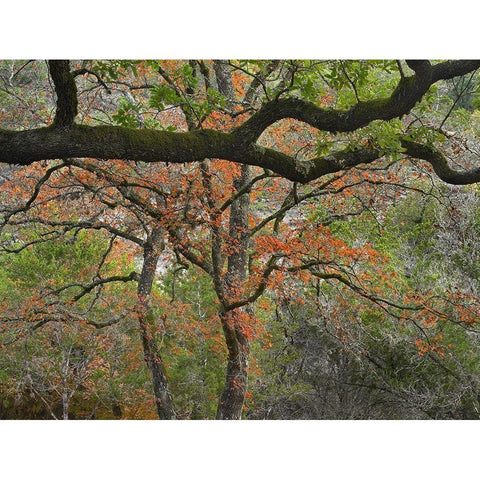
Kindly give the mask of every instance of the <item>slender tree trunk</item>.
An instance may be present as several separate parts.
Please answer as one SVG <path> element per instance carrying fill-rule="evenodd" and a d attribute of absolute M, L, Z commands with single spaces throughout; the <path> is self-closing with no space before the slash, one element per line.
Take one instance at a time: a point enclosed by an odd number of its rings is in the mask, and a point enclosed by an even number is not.
<path fill-rule="evenodd" d="M 220 420 L 232 420 L 241 419 L 247 388 L 248 372 L 249 344 L 247 336 L 242 332 L 241 321 L 241 314 L 237 311 L 232 311 L 221 314 L 221 319 L 228 349 L 228 359 L 225 385 L 218 406 L 216 418 Z"/>
<path fill-rule="evenodd" d="M 163 236 L 163 229 L 156 228 L 152 232 L 151 236 L 147 241 L 144 250 L 144 259 L 137 292 L 137 316 L 139 324 L 145 360 L 152 376 L 153 386 L 157 411 L 159 419 L 175 419 L 175 413 L 172 399 L 168 388 L 164 365 L 155 336 L 155 323 L 153 311 L 150 305 L 150 298 L 157 265 L 160 253 L 159 246 Z"/>
<path fill-rule="evenodd" d="M 228 359 L 225 386 L 217 410 L 217 419 L 240 419 L 241 417 L 247 389 L 249 348 L 249 342 L 245 327 L 245 320 L 248 316 L 244 307 L 226 312 L 221 312 L 220 316 L 228 351 Z M 224 278 L 225 290 L 225 295 L 230 298 L 234 298 L 241 289 L 246 278 L 248 261 L 248 223 L 250 203 L 250 195 L 246 193 L 233 202 L 231 207 L 229 227 L 229 235 L 232 251 L 228 258 L 227 271 Z M 248 166 L 242 166 L 241 175 L 233 182 L 237 192 L 250 181 L 250 170 Z"/>
<path fill-rule="evenodd" d="M 69 420 L 69 403 L 71 398 L 69 394 L 68 383 L 70 362 L 71 348 L 69 348 L 68 351 L 62 350 L 62 386 L 62 420 Z"/>
<path fill-rule="evenodd" d="M 68 420 L 69 418 L 69 397 L 67 393 L 63 393 L 62 398 L 62 419 L 64 420 Z"/>

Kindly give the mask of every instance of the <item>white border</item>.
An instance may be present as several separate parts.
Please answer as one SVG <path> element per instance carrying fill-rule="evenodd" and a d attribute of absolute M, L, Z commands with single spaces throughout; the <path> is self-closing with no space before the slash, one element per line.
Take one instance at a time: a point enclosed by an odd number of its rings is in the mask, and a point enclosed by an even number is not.
<path fill-rule="evenodd" d="M 345 0 L 340 2 L 303 0 L 240 0 L 204 0 L 121 2 L 90 0 L 67 3 L 63 0 L 49 0 L 41 1 L 25 0 L 21 2 L 6 2 L 2 7 L 2 27 L 0 31 L 0 58 L 178 58 L 395 58 L 408 56 L 414 58 L 473 58 L 478 55 L 478 17 L 470 1 L 460 0 L 452 2 L 425 0 L 404 0 L 400 2 L 387 2 L 383 0 Z"/>

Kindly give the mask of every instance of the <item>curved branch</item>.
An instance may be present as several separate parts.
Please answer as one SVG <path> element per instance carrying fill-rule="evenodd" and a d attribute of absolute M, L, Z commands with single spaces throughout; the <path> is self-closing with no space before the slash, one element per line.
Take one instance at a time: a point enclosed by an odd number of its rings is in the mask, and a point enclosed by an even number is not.
<path fill-rule="evenodd" d="M 76 70 L 72 72 L 72 76 L 75 77 L 86 74 L 92 75 L 96 78 L 98 83 L 105 89 L 108 94 L 112 93 L 111 89 L 110 89 L 101 77 L 100 75 L 93 71 L 85 68 L 81 68 Z"/>
<path fill-rule="evenodd" d="M 401 78 L 391 96 L 359 103 L 347 110 L 327 110 L 298 98 L 288 98 L 268 102 L 252 117 L 230 133 L 207 130 L 184 132 L 157 131 L 146 129 L 137 130 L 122 127 L 104 126 L 92 127 L 72 124 L 76 111 L 76 97 L 74 80 L 66 61 L 51 61 L 49 65 L 56 87 L 58 98 L 57 116 L 52 127 L 17 132 L 0 130 L 0 162 L 25 165 L 41 160 L 75 157 L 84 157 L 102 159 L 121 159 L 148 162 L 162 162 L 181 163 L 202 161 L 206 158 L 217 158 L 265 168 L 295 182 L 305 183 L 325 175 L 374 161 L 382 155 L 376 148 L 365 147 L 350 151 L 346 150 L 323 157 L 301 161 L 277 151 L 259 146 L 255 142 L 266 128 L 277 121 L 286 118 L 296 119 L 323 131 L 344 132 L 353 131 L 375 120 L 387 120 L 405 115 L 419 101 L 433 83 L 439 80 L 466 74 L 480 67 L 480 61 L 471 60 L 443 62 L 433 66 L 427 61 L 414 60 L 406 62 L 416 75 Z M 443 157 L 429 147 L 404 143 L 408 153 L 431 162 L 439 176 L 447 182 L 473 183 L 478 181 L 478 172 L 453 172 Z M 56 126 L 69 127 L 60 129 Z"/>
<path fill-rule="evenodd" d="M 105 230 L 114 235 L 130 241 L 143 247 L 145 243 L 142 239 L 129 232 L 121 230 L 107 223 L 95 220 L 63 221 L 49 220 L 39 217 L 29 218 L 29 219 L 14 221 L 10 221 L 8 225 L 18 225 L 39 224 L 54 227 L 59 227 L 61 230 L 55 230 L 44 235 L 45 238 L 29 242 L 17 249 L 9 249 L 3 248 L 3 250 L 13 253 L 17 253 L 29 245 L 43 242 L 49 239 L 45 236 L 51 234 L 56 236 L 53 238 L 59 238 L 68 231 L 80 229 Z"/>
<path fill-rule="evenodd" d="M 65 131 L 60 131 L 54 128 L 44 128 L 28 131 L 12 132 L 0 131 L 0 162 L 27 165 L 39 160 L 74 157 L 85 157 L 103 159 L 116 159 L 121 158 L 138 161 L 183 163 L 201 161 L 206 158 L 218 158 L 265 168 L 293 181 L 306 183 L 327 174 L 351 168 L 363 163 L 370 163 L 382 157 L 382 152 L 375 148 L 368 146 L 354 150 L 347 149 L 329 155 L 308 160 L 297 160 L 283 153 L 254 144 L 242 147 L 236 135 L 207 130 L 180 133 L 104 126 L 94 127 L 75 125 Z M 479 182 L 480 178 L 479 169 L 461 172 L 451 169 L 442 153 L 433 147 L 402 138 L 401 142 L 406 154 L 431 162 L 438 176 L 447 183 L 468 184 Z"/>
<path fill-rule="evenodd" d="M 390 97 L 375 99 L 359 103 L 346 110 L 325 109 L 298 98 L 288 98 L 266 103 L 257 113 L 235 130 L 237 134 L 242 136 L 245 142 L 250 143 L 256 141 L 266 128 L 278 121 L 285 118 L 292 118 L 306 123 L 320 130 L 334 132 L 350 132 L 366 125 L 375 120 L 389 120 L 402 116 L 409 112 L 428 90 L 432 84 L 440 80 L 466 74 L 480 67 L 480 61 L 474 60 L 463 60 L 444 62 L 433 66 L 427 61 L 416 60 L 407 62 L 410 68 L 415 71 L 415 75 L 401 78 L 397 86 Z"/>
<path fill-rule="evenodd" d="M 459 171 L 451 168 L 444 154 L 439 150 L 432 146 L 412 141 L 408 139 L 401 139 L 401 144 L 405 151 L 404 153 L 412 157 L 427 161 L 431 164 L 438 177 L 447 183 L 457 185 L 465 185 L 480 182 L 480 167 L 470 170 Z"/>
<path fill-rule="evenodd" d="M 100 278 L 96 279 L 87 285 L 79 284 L 73 284 L 63 287 L 62 290 L 72 287 L 79 287 L 83 290 L 73 298 L 74 303 L 79 300 L 97 287 L 108 283 L 117 282 L 122 282 L 139 281 L 139 275 L 136 271 L 132 271 L 129 275 L 116 275 L 105 278 Z"/>
<path fill-rule="evenodd" d="M 61 169 L 67 165 L 62 162 L 61 164 L 55 165 L 50 168 L 46 170 L 45 174 L 39 179 L 35 186 L 32 194 L 24 205 L 15 209 L 7 211 L 5 215 L 0 224 L 0 226 L 4 225 L 8 223 L 9 219 L 21 212 L 26 212 L 37 198 L 41 190 L 43 185 L 47 182 L 54 172 Z"/>

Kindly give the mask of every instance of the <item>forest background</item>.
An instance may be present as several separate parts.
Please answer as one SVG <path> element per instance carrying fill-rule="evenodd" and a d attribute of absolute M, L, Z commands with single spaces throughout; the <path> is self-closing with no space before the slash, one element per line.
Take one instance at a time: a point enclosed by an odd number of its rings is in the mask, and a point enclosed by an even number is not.
<path fill-rule="evenodd" d="M 340 432 L 338 431 L 342 429 L 342 427 L 335 427 L 332 431 L 331 427 L 326 426 L 322 428 L 322 436 L 324 431 L 326 436 L 326 437 L 331 439 L 334 438 L 338 438 L 339 443 L 342 438 L 344 442 L 346 438 L 350 438 L 355 445 L 355 448 L 360 449 L 362 448 L 358 446 L 362 444 L 362 443 L 358 436 L 355 435 L 357 434 L 352 432 L 348 433 L 344 430 Z M 275 444 L 276 440 L 269 439 L 268 442 L 262 442 L 263 439 L 256 442 L 255 439 L 255 435 L 248 434 L 250 440 L 253 444 L 254 450 L 258 451 L 262 451 L 262 449 L 268 449 L 271 447 L 265 446 L 265 443 Z M 305 453 L 311 458 L 314 458 L 316 454 L 314 449 L 309 442 L 309 446 L 304 446 Z M 193 446 L 188 450 L 191 452 L 192 458 L 199 458 L 197 463 L 201 463 L 201 455 L 195 452 L 195 447 Z M 357 465 L 362 465 L 364 462 L 364 458 L 362 458 L 362 455 L 357 455 L 357 453 L 352 453 L 354 459 L 357 459 Z M 312 431 L 314 430 L 310 430 L 307 434 L 308 438 L 312 438 L 312 434 L 314 437 L 318 437 L 318 430 Z M 307 55 L 301 54 L 297 54 L 291 56 L 293 57 L 315 57 L 316 55 L 307 52 Z M 297 455 L 301 454 L 298 449 L 296 450 L 294 445 L 290 445 L 289 447 L 291 451 L 295 452 L 295 450 L 297 451 Z M 283 426 L 283 432 L 288 432 L 292 428 L 296 427 Z M 173 438 L 178 434 L 171 431 L 167 434 L 172 438 Z M 341 57 L 341 54 L 337 55 L 334 54 L 330 55 L 329 53 L 328 57 L 332 58 Z M 144 445 L 138 449 L 139 453 L 144 450 L 149 448 Z M 432 52 L 434 54 L 424 55 L 430 57 L 436 57 L 436 52 Z M 212 439 L 213 445 L 214 443 L 218 449 L 218 442 L 214 439 Z M 24 55 L 13 55 L 18 58 L 26 56 Z M 468 444 L 463 446 L 467 451 L 469 447 Z M 129 445 L 129 446 L 134 451 L 137 447 Z M 210 56 L 212 55 L 207 55 L 200 55 L 197 57 L 203 57 Z M 263 55 L 266 57 L 271 57 L 276 55 Z M 129 46 L 125 46 L 125 51 L 128 51 Z M 455 450 L 455 445 L 451 445 L 452 450 Z M 22 437 L 28 436 L 28 434 L 21 434 Z M 453 57 L 458 57 L 461 55 L 450 55 Z M 373 55 L 373 56 L 378 57 L 382 57 L 382 55 Z M 185 55 L 173 55 L 176 56 L 185 57 Z M 189 435 L 194 435 L 190 429 Z M 37 464 L 43 464 L 39 459 Z M 356 451 L 352 446 L 351 452 Z M 358 53 L 357 57 L 362 57 L 362 55 Z M 428 450 L 428 446 L 424 446 L 423 448 Z M 17 427 L 17 430 L 19 430 L 23 427 Z M 123 444 L 120 448 L 126 448 Z M 297 464 L 297 472 L 300 467 Z M 298 36 L 301 36 L 303 34 L 297 33 Z M 304 426 L 303 428 L 308 429 L 309 427 Z M 112 55 L 105 55 L 106 58 Z M 183 441 L 186 438 L 182 435 Z M 32 451 L 35 450 L 32 444 Z M 165 427 L 165 429 L 169 429 L 171 427 Z M 388 457 L 388 452 L 384 454 Z M 423 464 L 419 469 L 424 467 Z M 97 57 L 99 55 L 91 55 Z M 285 55 L 281 55 L 279 56 L 285 57 Z M 46 56 L 44 55 L 36 55 L 39 56 Z M 252 426 L 252 429 L 257 428 Z M 286 46 L 285 48 L 287 51 L 288 49 Z M 317 425 L 315 429 L 319 428 Z M 58 55 L 61 56 L 67 56 L 65 55 Z M 223 55 L 217 55 L 221 57 Z M 247 55 L 241 55 L 246 57 Z M 132 428 L 131 426 L 126 428 Z M 299 431 L 299 435 L 303 435 L 300 433 Z M 408 432 L 407 435 L 411 435 Z M 419 435 L 416 432 L 415 435 Z M 210 434 L 208 438 L 211 438 Z M 390 56 L 388 55 L 383 55 L 384 56 Z M 231 56 L 230 54 L 226 56 Z M 113 426 L 109 428 L 114 428 Z M 448 426 L 444 428 L 449 428 Z M 443 57 L 447 55 L 443 55 Z M 402 438 L 401 436 L 398 438 Z M 110 442 L 112 441 L 110 438 Z M 393 441 L 395 440 L 390 439 Z M 119 54 L 116 55 L 119 56 Z M 139 55 L 133 55 L 138 56 Z M 445 430 L 442 431 L 445 432 Z M 54 56 L 56 55 L 51 55 Z M 84 56 L 86 55 L 81 55 Z M 187 55 L 190 56 L 192 55 Z M 256 55 L 251 55 L 254 56 Z M 416 55 L 411 55 L 414 56 Z M 277 447 L 280 448 L 282 447 Z"/>

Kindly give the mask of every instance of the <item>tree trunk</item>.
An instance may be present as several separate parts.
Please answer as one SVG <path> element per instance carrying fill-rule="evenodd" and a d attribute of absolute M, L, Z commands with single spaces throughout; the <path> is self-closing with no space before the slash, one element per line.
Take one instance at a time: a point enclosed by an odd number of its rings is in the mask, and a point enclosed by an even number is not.
<path fill-rule="evenodd" d="M 150 297 L 159 256 L 160 255 L 158 246 L 162 240 L 163 234 L 163 229 L 154 229 L 144 248 L 144 259 L 137 292 L 137 317 L 139 324 L 145 360 L 152 376 L 153 386 L 157 411 L 159 419 L 166 420 L 175 418 L 175 413 L 172 399 L 168 388 L 164 365 L 160 353 L 155 336 L 155 323 L 153 311 L 150 305 Z"/>
<path fill-rule="evenodd" d="M 219 313 L 228 350 L 228 359 L 225 385 L 217 411 L 216 419 L 240 419 L 242 414 L 243 406 L 247 389 L 249 346 L 249 342 L 245 327 L 246 309 L 238 309 Z M 243 288 L 243 284 L 246 278 L 248 261 L 248 223 L 250 203 L 250 196 L 247 192 L 232 203 L 230 215 L 229 234 L 232 250 L 228 258 L 227 271 L 224 278 L 224 282 L 226 289 L 225 295 L 230 299 L 235 298 Z M 234 187 L 238 191 L 250 181 L 250 170 L 248 166 L 242 166 L 241 174 L 234 182 Z"/>
<path fill-rule="evenodd" d="M 69 394 L 64 392 L 62 396 L 62 419 L 64 420 L 68 420 L 69 418 Z"/>
<path fill-rule="evenodd" d="M 239 311 L 232 311 L 221 314 L 221 318 L 228 349 L 228 359 L 225 386 L 218 406 L 216 418 L 220 420 L 236 420 L 241 419 L 245 397 L 247 391 L 249 346 L 248 337 L 242 332 L 241 315 Z"/>

